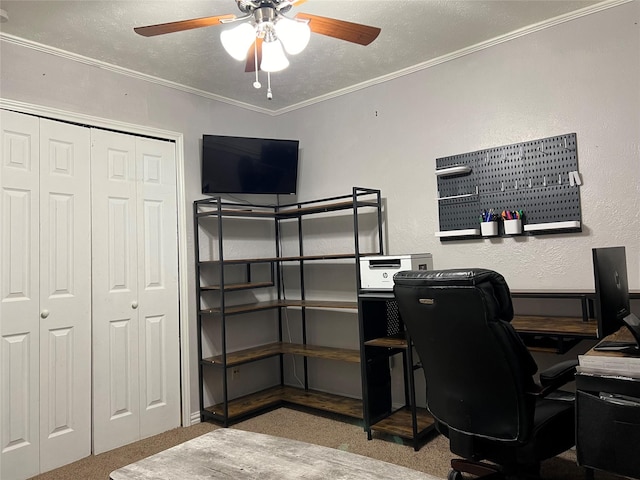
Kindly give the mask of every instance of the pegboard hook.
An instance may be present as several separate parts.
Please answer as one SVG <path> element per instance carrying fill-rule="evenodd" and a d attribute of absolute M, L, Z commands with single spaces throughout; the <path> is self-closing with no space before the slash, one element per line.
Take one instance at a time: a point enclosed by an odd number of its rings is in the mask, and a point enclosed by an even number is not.
<path fill-rule="evenodd" d="M 539 152 L 543 154 L 543 155 L 547 155 L 547 154 L 546 150 L 545 152 L 544 141 L 541 141 L 540 144 L 539 149 L 538 147 Z"/>
<path fill-rule="evenodd" d="M 564 139 L 564 149 L 568 151 L 572 151 L 576 149 L 573 148 L 569 148 L 568 145 L 568 141 L 566 137 Z"/>

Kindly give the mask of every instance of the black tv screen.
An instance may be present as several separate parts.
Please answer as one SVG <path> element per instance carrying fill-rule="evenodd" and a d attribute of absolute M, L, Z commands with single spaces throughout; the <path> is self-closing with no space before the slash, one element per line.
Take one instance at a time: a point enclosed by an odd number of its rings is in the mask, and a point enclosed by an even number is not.
<path fill-rule="evenodd" d="M 595 305 L 598 324 L 598 338 L 603 338 L 617 331 L 623 324 L 622 319 L 630 314 L 630 301 L 629 296 L 625 246 L 618 247 L 592 248 L 596 299 Z"/>
<path fill-rule="evenodd" d="M 254 138 L 212 135 L 203 135 L 202 148 L 202 194 L 296 194 L 299 140 L 295 140 Z"/>

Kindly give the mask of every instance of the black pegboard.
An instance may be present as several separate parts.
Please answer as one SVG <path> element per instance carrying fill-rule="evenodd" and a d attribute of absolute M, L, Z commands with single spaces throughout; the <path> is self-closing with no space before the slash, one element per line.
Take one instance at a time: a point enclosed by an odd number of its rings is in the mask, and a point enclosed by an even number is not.
<path fill-rule="evenodd" d="M 573 221 L 581 221 L 579 186 L 570 184 L 569 172 L 578 172 L 576 133 L 563 135 L 482 150 L 474 152 L 436 159 L 436 169 L 440 170 L 456 166 L 467 166 L 471 168 L 471 172 L 448 176 L 438 176 L 437 182 L 438 188 L 439 220 L 441 232 L 479 228 L 479 219 L 482 211 L 492 209 L 496 212 L 507 210 L 524 210 L 526 224 L 534 224 Z"/>

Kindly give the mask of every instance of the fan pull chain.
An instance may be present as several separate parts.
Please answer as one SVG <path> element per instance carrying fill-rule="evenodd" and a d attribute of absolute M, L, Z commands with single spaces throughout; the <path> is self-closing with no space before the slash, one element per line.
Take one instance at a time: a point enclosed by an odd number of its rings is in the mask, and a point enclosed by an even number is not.
<path fill-rule="evenodd" d="M 270 72 L 267 72 L 268 85 L 267 94 L 267 98 L 268 100 L 272 100 L 273 96 L 271 89 Z"/>
<path fill-rule="evenodd" d="M 261 88 L 261 83 L 259 82 L 258 73 L 258 59 L 257 46 L 257 42 L 258 41 L 254 42 L 254 54 L 255 74 L 255 81 L 253 84 L 254 88 L 258 89 Z"/>

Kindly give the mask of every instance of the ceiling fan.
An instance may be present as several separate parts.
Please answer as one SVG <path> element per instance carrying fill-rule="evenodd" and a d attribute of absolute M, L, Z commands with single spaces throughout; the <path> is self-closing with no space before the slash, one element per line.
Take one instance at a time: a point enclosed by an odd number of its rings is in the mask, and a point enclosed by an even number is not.
<path fill-rule="evenodd" d="M 269 82 L 267 98 L 272 99 L 270 84 L 270 73 L 282 70 L 288 66 L 289 62 L 283 50 L 293 56 L 306 48 L 311 32 L 366 46 L 375 40 L 381 31 L 379 28 L 311 14 L 299 13 L 294 18 L 284 15 L 293 7 L 303 3 L 307 0 L 235 0 L 242 16 L 227 14 L 139 27 L 134 28 L 135 33 L 148 37 L 192 29 L 230 23 L 240 22 L 238 26 L 221 32 L 221 41 L 226 51 L 237 60 L 246 60 L 245 72 L 256 72 L 255 88 L 261 87 L 258 77 L 258 70 L 267 71 Z"/>

